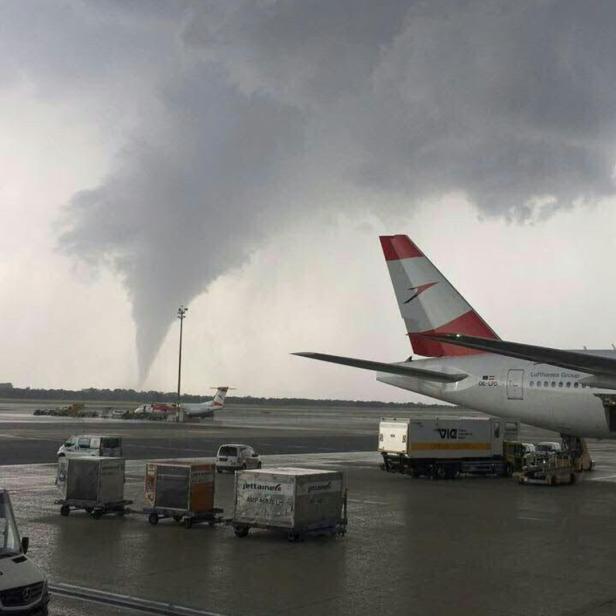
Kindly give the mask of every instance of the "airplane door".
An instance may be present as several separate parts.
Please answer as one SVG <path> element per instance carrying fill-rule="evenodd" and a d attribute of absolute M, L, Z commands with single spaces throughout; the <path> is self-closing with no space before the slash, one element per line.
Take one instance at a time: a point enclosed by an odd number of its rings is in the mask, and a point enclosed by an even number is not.
<path fill-rule="evenodd" d="M 520 369 L 512 369 L 508 371 L 507 388 L 507 398 L 510 400 L 523 400 L 524 396 L 523 382 L 524 378 L 524 370 Z"/>

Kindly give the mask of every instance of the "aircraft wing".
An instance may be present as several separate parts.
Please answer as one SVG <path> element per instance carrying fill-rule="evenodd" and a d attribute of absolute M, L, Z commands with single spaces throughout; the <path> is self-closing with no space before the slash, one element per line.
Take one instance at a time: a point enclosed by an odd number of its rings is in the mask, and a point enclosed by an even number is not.
<path fill-rule="evenodd" d="M 459 334 L 430 334 L 425 337 L 463 347 L 515 358 L 537 363 L 547 364 L 563 368 L 591 374 L 597 377 L 610 377 L 616 379 L 616 358 L 602 356 L 575 351 L 571 351 L 484 338 Z"/>
<path fill-rule="evenodd" d="M 419 368 L 414 368 L 407 363 L 397 364 L 385 363 L 333 355 L 319 353 L 305 352 L 292 353 L 298 356 L 345 365 L 358 368 L 387 373 L 418 378 L 422 378 L 426 380 L 447 383 L 457 382 L 466 378 L 468 374 L 450 374 Z"/>

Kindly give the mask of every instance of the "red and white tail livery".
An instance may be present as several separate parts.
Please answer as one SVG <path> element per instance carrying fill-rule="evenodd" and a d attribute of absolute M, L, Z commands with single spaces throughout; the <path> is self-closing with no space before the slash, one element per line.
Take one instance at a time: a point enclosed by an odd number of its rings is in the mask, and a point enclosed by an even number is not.
<path fill-rule="evenodd" d="M 494 339 L 499 339 L 492 329 L 411 240 L 406 235 L 380 236 L 381 244 L 388 267 L 401 315 L 405 322 L 413 350 L 416 354 L 431 357 L 463 355 L 477 353 L 477 351 L 432 340 L 428 336 L 435 334 L 460 333 Z"/>
<path fill-rule="evenodd" d="M 393 235 L 380 238 L 399 307 L 415 353 L 426 358 L 393 363 L 316 353 L 298 353 L 303 356 L 323 361 L 376 371 L 378 381 L 496 416 L 520 421 L 576 437 L 616 438 L 616 350 L 572 351 L 503 341 L 406 235 Z"/>

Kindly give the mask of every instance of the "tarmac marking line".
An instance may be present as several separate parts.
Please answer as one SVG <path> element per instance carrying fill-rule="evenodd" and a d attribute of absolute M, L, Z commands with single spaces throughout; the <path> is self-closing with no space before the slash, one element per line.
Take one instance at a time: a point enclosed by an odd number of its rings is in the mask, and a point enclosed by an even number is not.
<path fill-rule="evenodd" d="M 170 603 L 161 602 L 105 591 L 98 589 L 85 587 L 59 582 L 48 585 L 52 594 L 121 608 L 127 608 L 149 614 L 164 616 L 224 616 L 217 612 L 200 610 Z"/>

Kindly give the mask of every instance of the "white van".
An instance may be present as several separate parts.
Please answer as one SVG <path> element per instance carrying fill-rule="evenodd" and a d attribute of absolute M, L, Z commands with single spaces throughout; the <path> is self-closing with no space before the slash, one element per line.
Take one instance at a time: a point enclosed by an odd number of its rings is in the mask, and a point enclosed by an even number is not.
<path fill-rule="evenodd" d="M 7 614 L 35 616 L 47 616 L 48 612 L 47 605 L 49 601 L 48 587 L 46 577 L 37 566 L 26 557 L 29 541 L 27 537 L 20 538 L 13 512 L 8 492 L 0 488 L 0 614 Z"/>
<path fill-rule="evenodd" d="M 250 469 L 261 468 L 261 462 L 258 455 L 252 447 L 242 444 L 225 444 L 220 447 L 217 453 L 216 462 L 216 469 L 220 474 L 224 470 L 229 470 L 233 471 L 241 469 Z"/>
<path fill-rule="evenodd" d="M 122 439 L 114 436 L 90 435 L 71 435 L 58 450 L 57 456 L 62 457 L 68 454 L 72 456 L 92 456 L 115 457 L 122 457 Z"/>

